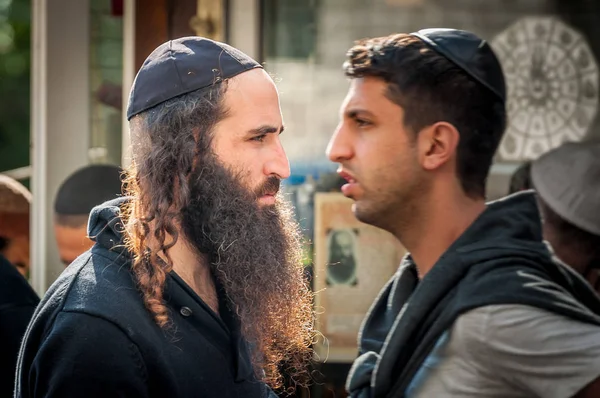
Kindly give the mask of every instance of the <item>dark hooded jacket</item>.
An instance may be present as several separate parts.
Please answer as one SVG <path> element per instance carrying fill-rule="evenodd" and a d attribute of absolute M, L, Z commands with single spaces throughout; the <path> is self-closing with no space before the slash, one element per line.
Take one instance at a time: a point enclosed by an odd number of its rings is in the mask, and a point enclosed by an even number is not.
<path fill-rule="evenodd" d="M 92 249 L 75 260 L 51 287 L 38 307 L 25 337 L 19 357 L 16 391 L 16 397 L 126 397 L 130 398 L 141 397 L 266 397 L 270 392 L 266 385 L 256 380 L 251 366 L 247 347 L 240 335 L 239 324 L 222 295 L 220 299 L 220 317 L 215 314 L 187 284 L 175 273 L 169 274 L 166 281 L 164 298 L 169 311 L 170 323 L 166 328 L 158 327 L 143 303 L 130 269 L 130 256 L 123 246 L 122 227 L 119 216 L 123 198 L 105 203 L 91 211 L 88 233 L 96 242 Z"/>
<path fill-rule="evenodd" d="M 30 320 L 39 301 L 39 298 L 27 281 L 9 261 L 0 255 L 0 339 L 1 343 L 0 348 L 0 397 L 10 397 L 13 392 L 15 371 L 20 344 Z"/>
<path fill-rule="evenodd" d="M 379 397 L 396 398 L 404 396 L 406 389 L 442 334 L 449 329 L 460 315 L 470 310 L 490 305 L 515 304 L 526 305 L 549 311 L 575 320 L 600 326 L 600 299 L 582 277 L 556 259 L 543 241 L 539 214 L 534 194 L 530 191 L 517 194 L 491 204 L 439 259 L 431 270 L 420 281 L 415 264 L 409 255 L 405 258 L 398 271 L 385 287 L 371 308 L 362 327 L 359 343 L 359 356 L 352 366 L 347 385 L 352 397 L 363 398 Z"/>

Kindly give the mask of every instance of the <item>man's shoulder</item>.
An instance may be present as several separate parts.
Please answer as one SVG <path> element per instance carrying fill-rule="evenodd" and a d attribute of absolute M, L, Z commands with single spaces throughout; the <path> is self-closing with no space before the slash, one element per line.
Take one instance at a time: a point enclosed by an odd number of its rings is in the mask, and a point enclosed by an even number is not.
<path fill-rule="evenodd" d="M 580 321 L 542 309 L 526 305 L 514 304 L 484 306 L 470 311 L 459 316 L 451 328 L 450 351 L 457 355 L 462 356 L 474 364 L 487 365 L 490 358 L 494 358 L 494 367 L 511 368 L 517 371 L 520 366 L 548 366 L 553 362 L 558 368 L 562 362 L 568 363 L 579 357 L 581 363 L 593 363 L 600 367 L 600 326 Z M 523 372 L 528 372 L 532 369 L 523 369 Z"/>
<path fill-rule="evenodd" d="M 93 249 L 83 254 L 67 267 L 46 293 L 34 318 L 34 323 L 40 323 L 51 324 L 59 313 L 66 314 L 71 313 L 86 314 L 106 320 L 118 325 L 125 325 L 132 322 L 135 317 L 144 311 L 144 306 L 135 284 L 128 262 L 123 259 L 117 260 L 112 256 L 107 256 L 100 250 Z"/>
<path fill-rule="evenodd" d="M 451 352 L 465 356 L 470 363 L 480 369 L 479 373 L 486 373 L 504 381 L 519 390 L 533 392 L 539 396 L 571 396 L 600 375 L 600 326 L 583 322 L 539 308 L 525 305 L 506 304 L 481 307 L 461 315 L 456 321 L 451 331 Z"/>
<path fill-rule="evenodd" d="M 48 396 L 108 396 L 123 388 L 130 392 L 135 386 L 141 393 L 131 393 L 134 396 L 148 396 L 142 393 L 145 389 L 147 374 L 144 349 L 148 349 L 148 345 L 141 347 L 124 325 L 100 315 L 92 315 L 92 311 L 75 311 L 62 309 L 50 315 L 41 315 L 30 326 L 22 343 L 19 358 L 16 387 L 16 396 L 34 396 L 36 391 Z"/>
<path fill-rule="evenodd" d="M 557 338 L 563 341 L 571 337 L 575 342 L 584 340 L 588 338 L 600 348 L 600 325 L 586 323 L 543 309 L 527 305 L 515 304 L 503 304 L 501 305 L 491 305 L 477 308 L 459 316 L 454 325 L 453 332 L 461 335 L 479 340 L 486 344 L 508 341 L 515 345 L 522 345 L 534 349 L 537 344 L 542 350 L 552 338 Z"/>
<path fill-rule="evenodd" d="M 141 301 L 129 263 L 125 258 L 116 258 L 105 254 L 105 250 L 98 250 L 92 249 L 79 258 L 65 270 L 65 285 L 68 285 L 68 289 L 64 290 L 65 300 L 63 309 L 83 311 L 123 308 L 123 301 Z"/>
<path fill-rule="evenodd" d="M 541 309 L 524 305 L 507 304 L 484 306 L 465 313 L 458 317 L 448 332 L 444 333 L 422 367 L 410 396 L 487 396 L 520 397 L 539 396 L 553 398 L 572 396 L 600 375 L 600 327 L 578 321 Z"/>
<path fill-rule="evenodd" d="M 533 249 L 520 248 L 510 251 L 504 248 L 494 256 L 489 255 L 469 267 L 456 292 L 455 303 L 459 314 L 481 307 L 497 305 L 523 305 L 548 311 L 582 321 L 600 325 L 600 299 L 586 281 L 568 267 L 556 261 L 541 243 Z"/>
<path fill-rule="evenodd" d="M 139 347 L 140 352 L 152 348 L 153 333 L 148 333 L 149 328 L 156 328 L 151 316 L 146 309 L 136 287 L 129 267 L 126 262 L 117 262 L 97 251 L 92 250 L 83 254 L 67 267 L 47 292 L 34 314 L 23 341 L 20 356 L 24 368 L 32 366 L 40 351 L 46 355 L 55 355 L 66 350 L 77 352 L 97 352 L 97 358 L 104 358 L 100 354 L 117 357 L 127 354 L 128 347 Z"/>

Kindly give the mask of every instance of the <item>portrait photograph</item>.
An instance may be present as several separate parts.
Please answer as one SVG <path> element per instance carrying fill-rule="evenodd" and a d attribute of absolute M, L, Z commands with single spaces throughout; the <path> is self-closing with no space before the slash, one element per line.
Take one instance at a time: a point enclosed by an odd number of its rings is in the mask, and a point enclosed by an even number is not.
<path fill-rule="evenodd" d="M 382 288 L 397 270 L 405 250 L 390 233 L 358 221 L 352 212 L 353 201 L 345 197 L 340 193 L 316 193 L 315 198 L 314 271 L 314 288 L 316 296 L 317 328 L 322 335 L 315 347 L 318 361 L 350 363 L 357 355 L 357 335 L 363 320 L 370 306 Z"/>

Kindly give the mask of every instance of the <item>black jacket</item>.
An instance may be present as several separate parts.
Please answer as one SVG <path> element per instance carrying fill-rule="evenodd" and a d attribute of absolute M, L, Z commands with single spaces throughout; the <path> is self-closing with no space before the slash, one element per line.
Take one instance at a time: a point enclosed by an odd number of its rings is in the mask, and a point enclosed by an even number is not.
<path fill-rule="evenodd" d="M 0 397 L 10 397 L 13 393 L 15 372 L 20 344 L 30 320 L 39 301 L 38 297 L 27 281 L 9 261 L 0 255 L 0 372 Z"/>
<path fill-rule="evenodd" d="M 581 276 L 555 259 L 543 241 L 539 214 L 533 192 L 523 192 L 490 204 L 487 209 L 446 251 L 422 280 L 418 278 L 416 267 L 409 255 L 405 258 L 398 272 L 384 289 L 370 310 L 361 331 L 359 346 L 359 356 L 351 369 L 347 385 L 352 397 L 361 398 L 388 397 L 403 397 L 407 387 L 442 334 L 449 329 L 458 317 L 469 310 L 490 305 L 521 304 L 539 308 L 583 322 L 600 325 L 600 299 Z"/>
<path fill-rule="evenodd" d="M 16 390 L 16 397 L 126 397 L 130 398 L 141 397 L 266 397 L 270 390 L 254 378 L 246 345 L 240 336 L 238 322 L 222 300 L 220 307 L 221 320 L 185 282 L 172 272 L 166 280 L 165 299 L 172 323 L 166 328 L 159 328 L 145 307 L 132 277 L 129 254 L 122 246 L 121 226 L 118 209 L 124 200 L 117 199 L 94 209 L 90 217 L 88 232 L 96 241 L 94 247 L 74 261 L 51 287 L 35 313 L 20 353 Z"/>

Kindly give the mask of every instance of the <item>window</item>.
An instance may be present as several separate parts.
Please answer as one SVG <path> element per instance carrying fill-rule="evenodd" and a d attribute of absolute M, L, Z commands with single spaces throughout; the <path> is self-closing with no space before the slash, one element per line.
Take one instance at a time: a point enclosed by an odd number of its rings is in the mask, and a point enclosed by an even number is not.
<path fill-rule="evenodd" d="M 122 140 L 122 100 L 123 48 L 123 1 L 105 0 L 90 0 L 90 116 L 91 130 L 89 157 L 91 163 L 104 163 L 121 164 Z"/>

